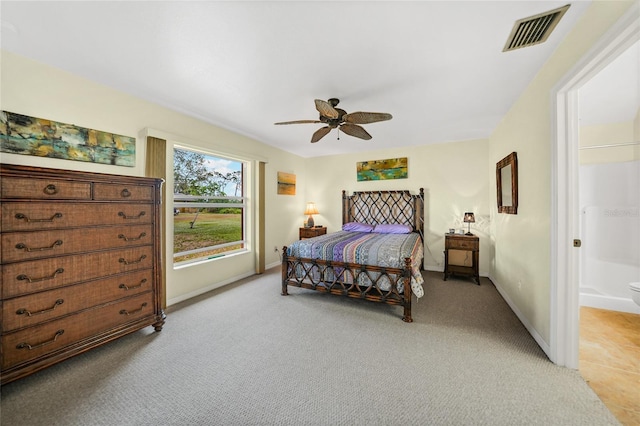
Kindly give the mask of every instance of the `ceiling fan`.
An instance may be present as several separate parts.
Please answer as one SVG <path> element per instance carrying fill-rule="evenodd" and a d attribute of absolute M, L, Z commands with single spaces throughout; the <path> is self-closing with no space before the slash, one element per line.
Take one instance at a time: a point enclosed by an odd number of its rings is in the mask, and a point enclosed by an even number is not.
<path fill-rule="evenodd" d="M 316 99 L 315 104 L 316 108 L 320 114 L 319 120 L 301 120 L 273 123 L 276 125 L 299 124 L 308 123 L 324 123 L 328 125 L 319 129 L 312 135 L 311 143 L 317 142 L 333 129 L 337 128 L 347 134 L 361 139 L 368 140 L 373 137 L 362 127 L 358 124 L 365 124 L 388 120 L 392 119 L 392 115 L 387 113 L 367 112 L 360 112 L 348 113 L 344 110 L 336 107 L 339 103 L 339 99 L 335 98 L 331 98 L 327 101 Z"/>

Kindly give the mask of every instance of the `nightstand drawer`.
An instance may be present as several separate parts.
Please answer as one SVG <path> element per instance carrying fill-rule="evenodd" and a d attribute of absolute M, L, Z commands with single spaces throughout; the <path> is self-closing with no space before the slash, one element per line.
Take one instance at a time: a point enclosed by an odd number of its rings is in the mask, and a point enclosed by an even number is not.
<path fill-rule="evenodd" d="M 479 241 L 477 238 L 471 239 L 451 237 L 446 238 L 446 249 L 458 249 L 475 250 L 479 250 Z"/>
<path fill-rule="evenodd" d="M 327 232 L 327 228 L 325 227 L 315 227 L 311 228 L 299 228 L 299 239 L 303 239 L 316 237 L 321 235 L 325 235 Z"/>

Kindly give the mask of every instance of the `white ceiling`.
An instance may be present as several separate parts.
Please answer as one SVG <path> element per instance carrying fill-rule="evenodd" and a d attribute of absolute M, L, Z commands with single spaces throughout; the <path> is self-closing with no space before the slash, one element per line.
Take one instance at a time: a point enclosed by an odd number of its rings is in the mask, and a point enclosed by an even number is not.
<path fill-rule="evenodd" d="M 506 53 L 501 52 L 515 21 L 565 5 L 566 1 L 266 1 L 70 2 L 1 1 L 2 49 L 42 62 L 305 157 L 482 138 L 489 135 L 588 6 L 588 1 L 574 2 L 547 42 L 539 45 Z M 341 98 L 340 107 L 348 111 L 390 112 L 395 117 L 390 121 L 364 125 L 374 139 L 367 141 L 332 132 L 315 145 L 308 142 L 319 124 L 273 126 L 273 122 L 317 118 L 313 99 Z"/>

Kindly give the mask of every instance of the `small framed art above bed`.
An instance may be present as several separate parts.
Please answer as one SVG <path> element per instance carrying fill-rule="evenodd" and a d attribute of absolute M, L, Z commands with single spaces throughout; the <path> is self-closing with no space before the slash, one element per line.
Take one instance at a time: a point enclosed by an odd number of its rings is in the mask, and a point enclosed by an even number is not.
<path fill-rule="evenodd" d="M 424 222 L 424 191 L 421 187 L 418 194 L 411 194 L 409 190 L 385 191 L 359 191 L 350 195 L 342 191 L 342 230 L 313 238 L 297 241 L 283 248 L 282 271 L 282 295 L 288 295 L 288 285 L 354 298 L 392 305 L 401 305 L 404 309 L 402 319 L 406 322 L 412 322 L 411 309 L 412 296 L 420 297 L 424 294 L 422 285 Z"/>

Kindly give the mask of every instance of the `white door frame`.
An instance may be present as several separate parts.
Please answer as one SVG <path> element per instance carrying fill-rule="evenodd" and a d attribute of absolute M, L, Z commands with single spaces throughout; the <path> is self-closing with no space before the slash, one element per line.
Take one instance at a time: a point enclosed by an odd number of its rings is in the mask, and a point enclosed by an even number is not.
<path fill-rule="evenodd" d="M 640 39 L 640 2 L 635 2 L 630 9 L 600 40 L 560 81 L 552 91 L 552 153 L 551 260 L 550 295 L 551 299 L 550 340 L 550 358 L 554 363 L 574 369 L 578 368 L 579 321 L 579 284 L 578 280 L 579 250 L 573 247 L 573 240 L 579 238 L 579 163 L 578 159 L 579 131 L 578 111 L 579 89 L 594 76 Z"/>

